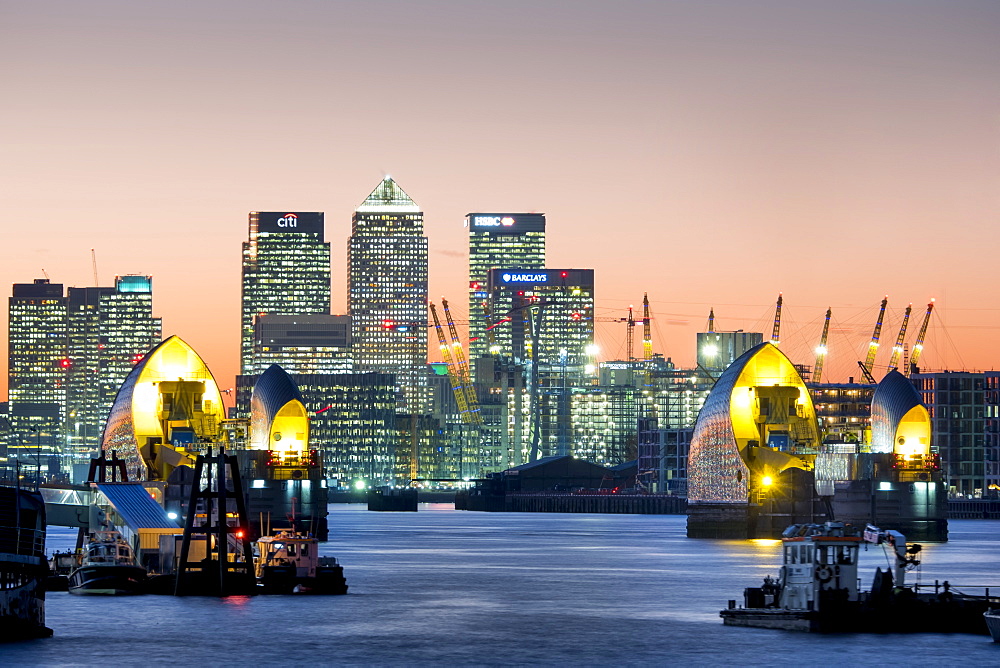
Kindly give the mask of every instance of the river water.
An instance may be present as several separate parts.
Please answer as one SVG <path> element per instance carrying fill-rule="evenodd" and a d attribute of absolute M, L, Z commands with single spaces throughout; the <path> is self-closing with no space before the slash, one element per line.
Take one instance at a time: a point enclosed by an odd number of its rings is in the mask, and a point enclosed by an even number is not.
<path fill-rule="evenodd" d="M 756 585 L 780 563 L 779 547 L 773 542 L 690 540 L 684 537 L 684 516 L 497 513 L 460 512 L 447 505 L 422 504 L 418 513 L 375 513 L 357 505 L 331 505 L 331 539 L 322 550 L 341 559 L 350 588 L 349 595 L 322 597 L 78 597 L 63 593 L 47 594 L 47 624 L 56 631 L 53 638 L 0 646 L 0 665 L 295 665 L 310 664 L 449 665 L 778 665 L 880 663 L 891 665 L 1000 665 L 1000 647 L 983 634 L 821 635 L 724 627 L 717 613 L 729 599 L 741 599 L 743 587 Z M 1000 586 L 1000 521 L 951 521 L 951 543 L 925 546 L 920 576 L 924 583 L 947 579 L 956 584 Z M 881 547 L 863 552 L 861 569 L 866 587 L 875 567 L 887 564 Z M 49 549 L 69 548 L 74 538 L 70 530 L 50 529 Z"/>

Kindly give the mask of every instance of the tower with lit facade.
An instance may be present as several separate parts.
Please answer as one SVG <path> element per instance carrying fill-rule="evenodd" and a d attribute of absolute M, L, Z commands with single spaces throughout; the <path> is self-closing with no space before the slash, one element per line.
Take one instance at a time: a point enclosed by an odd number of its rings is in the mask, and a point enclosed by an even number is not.
<path fill-rule="evenodd" d="M 243 245 L 241 329 L 241 374 L 253 374 L 254 326 L 257 317 L 266 314 L 299 315 L 310 314 L 330 314 L 330 246 L 324 239 L 324 214 L 320 212 L 251 212 L 249 216 L 249 238 Z"/>
<path fill-rule="evenodd" d="M 423 232 L 423 214 L 411 198 L 390 177 L 386 177 L 354 212 L 348 251 L 348 306 L 352 329 L 352 353 L 357 370 L 395 374 L 405 402 L 404 411 L 422 413 L 427 359 L 426 334 L 428 290 L 428 241 Z"/>
<path fill-rule="evenodd" d="M 121 384 L 139 360 L 161 340 L 161 320 L 153 316 L 152 302 L 153 298 L 152 277 L 145 275 L 116 276 L 114 287 L 67 288 L 68 330 L 68 356 L 69 362 L 66 391 L 66 445 L 69 452 L 84 454 L 97 448 L 109 411 Z"/>
<path fill-rule="evenodd" d="M 567 367 L 583 367 L 590 362 L 590 347 L 594 340 L 594 269 L 543 269 L 505 268 L 489 270 L 488 286 L 493 311 L 511 320 L 503 326 L 494 328 L 494 336 L 501 355 L 527 360 L 534 359 L 542 366 Z M 537 342 L 537 350 L 531 349 Z"/>
<path fill-rule="evenodd" d="M 160 339 L 161 320 L 152 316 L 152 280 L 150 276 L 127 275 L 116 277 L 114 287 L 69 288 L 63 295 L 63 286 L 41 278 L 30 284 L 15 284 L 9 310 L 9 374 L 11 426 L 23 447 L 53 455 L 57 454 L 77 460 L 89 458 L 90 452 L 98 447 L 104 424 L 119 387 L 135 365 Z M 49 462 L 42 462 L 53 472 Z"/>
<path fill-rule="evenodd" d="M 465 223 L 469 233 L 469 358 L 474 367 L 477 359 L 490 351 L 485 327 L 503 317 L 504 313 L 490 313 L 488 318 L 483 305 L 489 303 L 489 273 L 492 268 L 519 267 L 531 270 L 542 270 L 545 265 L 545 215 L 540 213 L 469 213 Z"/>
<path fill-rule="evenodd" d="M 63 292 L 63 285 L 51 283 L 48 279 L 37 279 L 31 284 L 14 284 L 12 296 L 9 300 L 8 373 L 10 428 L 15 437 L 7 443 L 9 448 L 35 450 L 34 455 L 43 444 L 51 451 L 58 443 L 65 417 L 66 383 L 70 361 L 67 356 L 67 302 Z"/>

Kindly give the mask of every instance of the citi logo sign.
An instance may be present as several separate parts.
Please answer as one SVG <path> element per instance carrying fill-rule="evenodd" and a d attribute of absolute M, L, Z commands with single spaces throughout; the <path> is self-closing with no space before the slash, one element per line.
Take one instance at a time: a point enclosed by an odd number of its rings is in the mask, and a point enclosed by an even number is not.
<path fill-rule="evenodd" d="M 548 275 L 543 273 L 541 274 L 518 274 L 504 273 L 501 278 L 506 283 L 514 282 L 537 283 L 547 283 Z"/>
<path fill-rule="evenodd" d="M 277 226 L 283 228 L 293 228 L 297 227 L 298 218 L 296 214 L 290 213 L 282 217 L 277 220 Z"/>

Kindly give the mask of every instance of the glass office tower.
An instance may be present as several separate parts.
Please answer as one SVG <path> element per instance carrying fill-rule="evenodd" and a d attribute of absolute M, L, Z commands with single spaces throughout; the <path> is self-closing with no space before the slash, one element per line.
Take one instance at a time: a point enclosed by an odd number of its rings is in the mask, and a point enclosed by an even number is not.
<path fill-rule="evenodd" d="M 518 267 L 533 270 L 545 267 L 545 215 L 540 213 L 471 213 L 466 216 L 465 224 L 469 231 L 469 360 L 473 367 L 478 358 L 489 353 L 489 339 L 486 329 L 489 325 L 504 317 L 505 313 L 490 313 L 488 317 L 483 306 L 489 303 L 488 281 L 491 268 Z"/>
<path fill-rule="evenodd" d="M 385 177 L 354 213 L 348 252 L 348 306 L 352 327 L 352 352 L 357 370 L 395 374 L 405 402 L 399 407 L 406 412 L 425 412 L 426 391 L 428 270 L 428 242 L 423 233 L 423 214 L 410 197 L 389 177 Z"/>
<path fill-rule="evenodd" d="M 253 374 L 254 324 L 257 316 L 267 314 L 293 315 L 330 314 L 330 245 L 324 241 L 324 214 L 320 212 L 281 213 L 277 212 L 251 212 L 249 216 L 249 239 L 243 245 L 241 336 L 241 374 Z"/>

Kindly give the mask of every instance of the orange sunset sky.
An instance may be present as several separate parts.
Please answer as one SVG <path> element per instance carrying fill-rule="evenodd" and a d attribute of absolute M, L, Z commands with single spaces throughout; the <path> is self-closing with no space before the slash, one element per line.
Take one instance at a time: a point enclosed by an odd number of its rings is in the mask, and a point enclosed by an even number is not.
<path fill-rule="evenodd" d="M 346 308 L 346 249 L 352 211 L 388 173 L 422 206 L 430 249 L 431 300 L 448 297 L 458 318 L 467 318 L 465 214 L 472 211 L 546 212 L 549 267 L 595 268 L 599 344 L 605 359 L 624 355 L 625 326 L 612 322 L 649 292 L 656 349 L 684 366 L 694 363 L 694 339 L 714 306 L 717 328 L 770 332 L 775 298 L 784 293 L 783 348 L 795 362 L 811 364 L 827 306 L 834 308 L 826 381 L 857 377 L 882 296 L 890 295 L 878 375 L 882 374 L 906 304 L 912 301 L 911 344 L 928 299 L 938 299 L 921 365 L 931 369 L 990 369 L 999 367 L 1000 306 L 995 277 L 1000 239 L 1000 3 L 993 1 L 516 1 L 494 2 L 179 1 L 158 3 L 0 0 L 2 254 L 0 282 L 6 287 L 47 275 L 68 286 L 92 285 L 91 249 L 95 248 L 101 285 L 124 273 L 153 274 L 155 313 L 163 318 L 165 335 L 178 334 L 203 354 L 223 388 L 232 386 L 238 358 L 240 252 L 250 210 L 324 211 L 332 255 L 334 312 Z"/>

